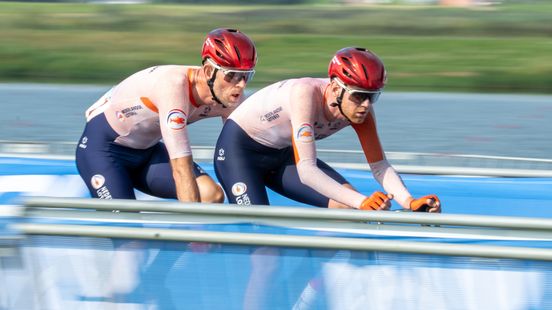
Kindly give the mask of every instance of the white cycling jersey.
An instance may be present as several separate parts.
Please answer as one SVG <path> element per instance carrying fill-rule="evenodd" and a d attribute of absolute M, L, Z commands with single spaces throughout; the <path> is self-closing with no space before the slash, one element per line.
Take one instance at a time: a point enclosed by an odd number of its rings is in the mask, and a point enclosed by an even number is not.
<path fill-rule="evenodd" d="M 327 197 L 350 206 L 359 208 L 366 196 L 342 186 L 319 169 L 316 164 L 316 153 L 315 140 L 323 139 L 352 124 L 340 113 L 339 108 L 327 101 L 324 95 L 329 84 L 329 79 L 307 78 L 280 81 L 266 87 L 252 95 L 239 106 L 229 117 L 235 122 L 253 139 L 261 144 L 278 150 L 292 145 L 299 175 L 302 182 Z M 364 123 L 352 126 L 356 132 L 367 160 L 375 177 L 385 189 L 389 193 L 393 194 L 400 203 L 405 201 L 410 195 L 398 175 L 386 160 L 377 132 L 374 110 L 371 108 Z"/>
<path fill-rule="evenodd" d="M 232 112 L 234 108 L 224 108 L 221 104 L 205 105 L 198 105 L 194 100 L 191 94 L 191 83 L 195 69 L 201 68 L 196 66 L 164 65 L 145 69 L 130 76 L 111 89 L 87 110 L 85 115 L 88 121 L 103 112 L 109 124 L 118 135 L 115 142 L 121 145 L 136 149 L 146 149 L 156 144 L 162 139 L 166 146 L 171 159 L 192 155 L 187 130 L 187 125 L 205 118 L 221 116 L 223 120 Z"/>

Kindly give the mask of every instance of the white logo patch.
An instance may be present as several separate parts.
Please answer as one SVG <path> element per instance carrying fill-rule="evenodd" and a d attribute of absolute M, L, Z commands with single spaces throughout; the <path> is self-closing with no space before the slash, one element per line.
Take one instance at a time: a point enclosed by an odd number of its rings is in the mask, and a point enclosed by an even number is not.
<path fill-rule="evenodd" d="M 79 145 L 80 148 L 85 149 L 87 148 L 87 143 L 88 139 L 85 135 L 85 137 L 83 137 L 80 144 Z"/>
<path fill-rule="evenodd" d="M 99 174 L 92 176 L 91 180 L 91 184 L 94 189 L 98 189 L 102 187 L 105 183 L 105 179 L 103 175 Z"/>
<path fill-rule="evenodd" d="M 182 110 L 176 109 L 172 109 L 174 110 L 169 111 L 166 122 L 168 127 L 175 130 L 179 130 L 185 127 L 186 125 L 186 115 Z"/>
<path fill-rule="evenodd" d="M 240 196 L 244 194 L 247 190 L 247 188 L 246 184 L 242 182 L 238 182 L 233 185 L 231 190 L 233 195 L 236 196 Z"/>
<path fill-rule="evenodd" d="M 225 152 L 223 148 L 220 148 L 218 152 L 217 160 L 220 161 L 224 161 L 225 159 L 225 155 L 224 157 Z"/>

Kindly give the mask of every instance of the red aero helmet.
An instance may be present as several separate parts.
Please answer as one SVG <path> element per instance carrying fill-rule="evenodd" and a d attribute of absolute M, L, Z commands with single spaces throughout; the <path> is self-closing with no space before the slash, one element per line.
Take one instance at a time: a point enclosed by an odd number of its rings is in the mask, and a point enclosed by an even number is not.
<path fill-rule="evenodd" d="M 377 55 L 366 49 L 355 47 L 349 47 L 338 50 L 329 64 L 328 72 L 329 78 L 339 78 L 345 85 L 359 88 L 367 90 L 378 90 L 384 87 L 386 80 L 386 72 L 383 63 Z"/>
<path fill-rule="evenodd" d="M 255 46 L 252 40 L 246 35 L 238 30 L 232 29 L 218 28 L 208 33 L 203 45 L 201 57 L 203 61 L 208 57 L 220 66 L 233 69 L 242 70 L 251 70 L 255 67 L 257 60 L 257 55 Z"/>

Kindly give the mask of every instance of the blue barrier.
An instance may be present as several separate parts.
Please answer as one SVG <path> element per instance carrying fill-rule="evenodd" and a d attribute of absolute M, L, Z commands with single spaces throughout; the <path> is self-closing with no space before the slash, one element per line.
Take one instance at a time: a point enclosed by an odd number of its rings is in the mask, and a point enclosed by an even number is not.
<path fill-rule="evenodd" d="M 29 235 L 22 241 L 8 224 L 16 222 L 24 223 L 74 224 L 100 227 L 150 227 L 174 229 L 309 236 L 347 237 L 373 239 L 496 245 L 551 249 L 551 239 L 505 237 L 501 239 L 463 239 L 459 238 L 387 235 L 293 228 L 263 225 L 257 223 L 187 224 L 147 223 L 129 220 L 97 219 L 76 220 L 35 216 L 19 217 L 20 210 L 0 218 L 3 235 L 9 243 L 0 244 L 0 248 L 16 249 L 13 253 L 0 254 L 0 309 L 402 309 L 552 309 L 552 262 L 546 261 L 411 254 L 393 252 L 247 246 L 235 244 L 211 244 L 192 242 L 41 235 Z M 405 175 L 403 179 L 414 195 L 437 193 L 442 199 L 447 213 L 552 217 L 552 178 L 488 178 L 441 176 Z M 23 197 L 30 196 L 87 197 L 87 192 L 71 161 L 6 158 L 0 158 L 0 210 L 20 204 Z M 369 193 L 379 188 L 369 172 L 341 169 L 341 173 L 360 191 Z M 270 201 L 276 205 L 298 205 L 271 192 Z M 203 165 L 211 175 L 212 165 Z"/>
<path fill-rule="evenodd" d="M 552 178 L 514 178 L 447 176 L 404 174 L 403 179 L 412 194 L 418 196 L 434 193 L 440 196 L 443 203 L 443 211 L 448 213 L 539 217 L 552 218 Z M 90 197 L 84 184 L 78 175 L 73 160 L 39 159 L 0 157 L 0 204 L 17 204 L 17 198 L 22 195 L 39 196 L 72 197 Z M 338 169 L 359 191 L 368 194 L 382 189 L 373 178 L 370 172 L 348 169 Z M 269 197 L 272 205 L 293 206 L 306 206 L 285 198 L 269 190 Z M 215 178 L 212 164 L 201 164 L 204 169 Z M 152 198 L 137 192 L 139 199 L 152 199 Z M 400 208 L 394 204 L 393 209 Z"/>
<path fill-rule="evenodd" d="M 190 309 L 422 309 L 546 309 L 552 302 L 552 262 L 524 261 L 508 259 L 493 259 L 388 253 L 373 251 L 337 251 L 302 248 L 266 247 L 80 237 L 33 236 L 20 243 L 19 270 L 3 267 L 4 279 L 11 285 L 5 290 L 10 296 L 6 302 L 9 309 L 94 309 L 114 307 L 121 309 Z M 272 226 L 271 232 L 279 230 Z"/>

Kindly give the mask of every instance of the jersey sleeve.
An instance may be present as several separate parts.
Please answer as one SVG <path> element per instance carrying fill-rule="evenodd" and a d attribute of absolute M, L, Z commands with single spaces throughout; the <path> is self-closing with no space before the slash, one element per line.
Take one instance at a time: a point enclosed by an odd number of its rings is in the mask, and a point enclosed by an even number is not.
<path fill-rule="evenodd" d="M 389 163 L 386 158 L 378 136 L 374 110 L 371 108 L 369 115 L 364 123 L 357 125 L 352 125 L 357 134 L 366 158 L 369 164 L 374 177 L 387 193 L 393 194 L 395 200 L 400 204 L 404 206 L 407 199 L 411 196 L 397 172 Z"/>
<path fill-rule="evenodd" d="M 321 108 L 321 104 L 312 99 L 315 95 L 315 89 L 307 85 L 296 85 L 291 93 L 291 108 L 292 144 L 299 177 L 302 183 L 310 187 L 321 194 L 329 198 L 354 208 L 359 208 L 362 202 L 366 197 L 359 193 L 343 186 L 319 169 L 316 163 L 316 157 L 315 134 L 313 126 L 315 113 L 322 112 L 316 108 Z"/>
<path fill-rule="evenodd" d="M 355 131 L 356 132 L 362 147 L 364 153 L 368 163 L 372 163 L 380 161 L 386 158 L 385 157 L 381 143 L 378 136 L 376 125 L 375 116 L 373 108 L 371 108 L 365 121 L 361 124 L 353 124 L 352 126 Z"/>
<path fill-rule="evenodd" d="M 182 85 L 188 80 L 174 77 L 172 79 L 160 81 L 155 85 L 157 95 L 154 99 L 159 113 L 159 119 L 161 134 L 169 155 L 170 159 L 191 156 L 192 152 L 188 136 L 187 125 L 188 118 L 190 114 L 190 107 L 186 85 Z"/>

